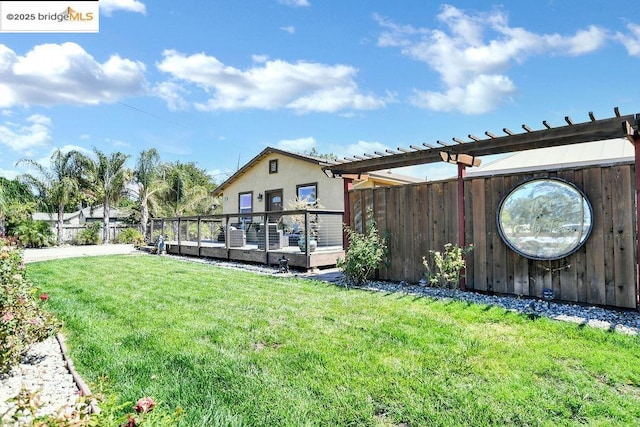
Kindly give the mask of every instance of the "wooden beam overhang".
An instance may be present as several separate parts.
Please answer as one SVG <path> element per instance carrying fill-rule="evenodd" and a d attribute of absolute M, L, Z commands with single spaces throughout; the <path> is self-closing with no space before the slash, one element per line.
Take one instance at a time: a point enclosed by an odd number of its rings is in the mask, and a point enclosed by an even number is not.
<path fill-rule="evenodd" d="M 526 133 L 517 134 L 504 129 L 505 136 L 499 136 L 486 132 L 488 139 L 480 139 L 475 137 L 469 142 L 464 142 L 454 137 L 455 144 L 446 144 L 438 141 L 441 147 L 423 144 L 427 149 L 417 149 L 416 145 L 411 145 L 412 151 L 406 150 L 399 152 L 387 150 L 388 154 L 368 157 L 364 159 L 326 166 L 322 169 L 329 170 L 336 176 L 347 174 L 354 174 L 438 162 L 442 161 L 440 152 L 448 152 L 452 154 L 464 154 L 475 157 L 515 152 L 533 149 L 575 144 L 596 141 L 618 138 L 629 138 L 630 132 L 638 132 L 638 123 L 640 119 L 640 114 L 620 116 L 616 107 L 616 117 L 598 120 L 594 120 L 593 114 L 589 114 L 591 121 L 575 124 L 566 116 L 567 125 L 559 127 L 550 127 L 546 121 L 542 122 L 546 129 L 538 130 L 532 130 L 529 126 L 523 125 Z"/>

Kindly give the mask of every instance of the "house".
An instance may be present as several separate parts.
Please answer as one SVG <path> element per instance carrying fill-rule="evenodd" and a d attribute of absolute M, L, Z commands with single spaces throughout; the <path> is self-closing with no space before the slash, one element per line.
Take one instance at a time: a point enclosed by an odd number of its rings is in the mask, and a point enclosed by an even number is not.
<path fill-rule="evenodd" d="M 218 186 L 214 195 L 219 197 L 222 201 L 223 214 L 228 214 L 286 210 L 294 208 L 296 200 L 303 200 L 312 205 L 318 203 L 323 209 L 344 211 L 344 189 L 343 180 L 328 177 L 323 171 L 321 167 L 333 164 L 333 161 L 318 157 L 291 152 L 271 147 L 267 147 L 224 182 Z M 354 188 L 370 188 L 404 184 L 423 181 L 415 178 L 396 174 L 387 171 L 362 174 L 354 180 Z"/>
<path fill-rule="evenodd" d="M 102 223 L 103 217 L 103 205 L 93 207 L 86 207 L 70 213 L 63 213 L 63 241 L 69 241 L 74 239 L 78 230 L 84 228 L 87 223 L 96 222 Z M 58 217 L 57 213 L 39 212 L 32 213 L 32 219 L 36 221 L 40 220 L 48 223 L 54 233 L 57 233 L 57 223 Z M 117 208 L 111 206 L 109 220 L 110 226 L 119 226 L 129 214 Z"/>
<path fill-rule="evenodd" d="M 610 164 L 627 163 L 634 163 L 634 146 L 628 140 L 621 138 L 612 139 L 576 144 L 534 149 L 513 153 L 479 167 L 468 168 L 466 176 L 470 178 L 479 176 L 498 175 L 506 175 L 544 170 L 548 170 L 572 168 L 579 168 L 596 165 L 602 166 Z"/>

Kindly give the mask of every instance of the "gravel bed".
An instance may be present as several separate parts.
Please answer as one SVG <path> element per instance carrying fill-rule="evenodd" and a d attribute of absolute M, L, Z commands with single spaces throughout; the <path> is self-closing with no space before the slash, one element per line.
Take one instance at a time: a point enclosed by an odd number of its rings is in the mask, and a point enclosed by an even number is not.
<path fill-rule="evenodd" d="M 30 415 L 21 417 L 17 423 L 12 420 L 12 416 L 16 411 L 16 404 L 8 401 L 18 395 L 23 387 L 31 393 L 36 392 L 33 402 L 38 404 L 35 417 L 57 414 L 70 414 L 74 411 L 79 390 L 65 363 L 60 346 L 56 337 L 52 337 L 32 345 L 23 361 L 12 369 L 10 373 L 0 376 L 0 425 L 15 426 L 30 425 L 31 419 Z"/>

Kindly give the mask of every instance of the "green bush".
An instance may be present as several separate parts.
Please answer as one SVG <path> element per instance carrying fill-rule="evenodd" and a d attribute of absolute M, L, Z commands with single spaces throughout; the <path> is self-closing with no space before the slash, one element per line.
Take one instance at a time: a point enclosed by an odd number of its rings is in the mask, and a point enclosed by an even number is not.
<path fill-rule="evenodd" d="M 134 228 L 127 228 L 120 231 L 117 237 L 117 243 L 124 243 L 133 244 L 139 247 L 143 242 L 144 238 L 141 232 Z"/>
<path fill-rule="evenodd" d="M 0 239 L 0 373 L 6 373 L 23 358 L 31 345 L 54 335 L 59 328 L 59 324 L 55 318 L 42 308 L 48 298 L 48 294 L 41 294 L 36 297 L 38 292 L 25 277 L 24 265 L 21 251 L 6 245 L 6 241 Z"/>
<path fill-rule="evenodd" d="M 429 250 L 431 261 L 423 256 L 423 265 L 425 266 L 427 279 L 432 286 L 446 287 L 450 288 L 457 289 L 459 285 L 462 270 L 466 267 L 464 255 L 472 250 L 474 246 L 470 245 L 466 248 L 462 248 L 457 245 L 447 243 L 444 248 L 444 252 Z"/>
<path fill-rule="evenodd" d="M 44 221 L 35 221 L 29 218 L 21 221 L 12 228 L 13 235 L 22 247 L 33 248 L 38 248 L 56 245 L 56 237 L 50 226 Z"/>
<path fill-rule="evenodd" d="M 79 245 L 87 245 L 98 244 L 101 242 L 101 238 L 102 224 L 99 222 L 92 222 L 87 224 L 85 229 L 80 230 L 76 239 L 76 243 Z"/>
<path fill-rule="evenodd" d="M 387 253 L 387 246 L 383 237 L 381 237 L 374 223 L 371 223 L 366 234 L 361 234 L 350 228 L 345 228 L 349 242 L 349 247 L 346 253 L 344 260 L 338 260 L 337 266 L 342 270 L 348 284 L 355 285 L 360 285 L 367 281 L 384 260 Z"/>

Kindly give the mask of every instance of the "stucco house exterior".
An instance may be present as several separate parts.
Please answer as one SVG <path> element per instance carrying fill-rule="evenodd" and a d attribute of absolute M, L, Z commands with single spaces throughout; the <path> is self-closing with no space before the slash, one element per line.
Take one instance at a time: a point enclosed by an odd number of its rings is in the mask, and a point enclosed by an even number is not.
<path fill-rule="evenodd" d="M 223 214 L 231 214 L 294 209 L 293 205 L 296 200 L 304 200 L 311 205 L 318 203 L 323 209 L 344 211 L 344 186 L 342 178 L 329 178 L 323 171 L 322 167 L 331 164 L 331 161 L 323 158 L 295 153 L 271 147 L 267 147 L 216 188 L 215 194 L 222 202 Z M 354 188 L 366 188 L 404 184 L 423 181 L 415 178 L 383 171 L 355 177 L 353 184 Z"/>

